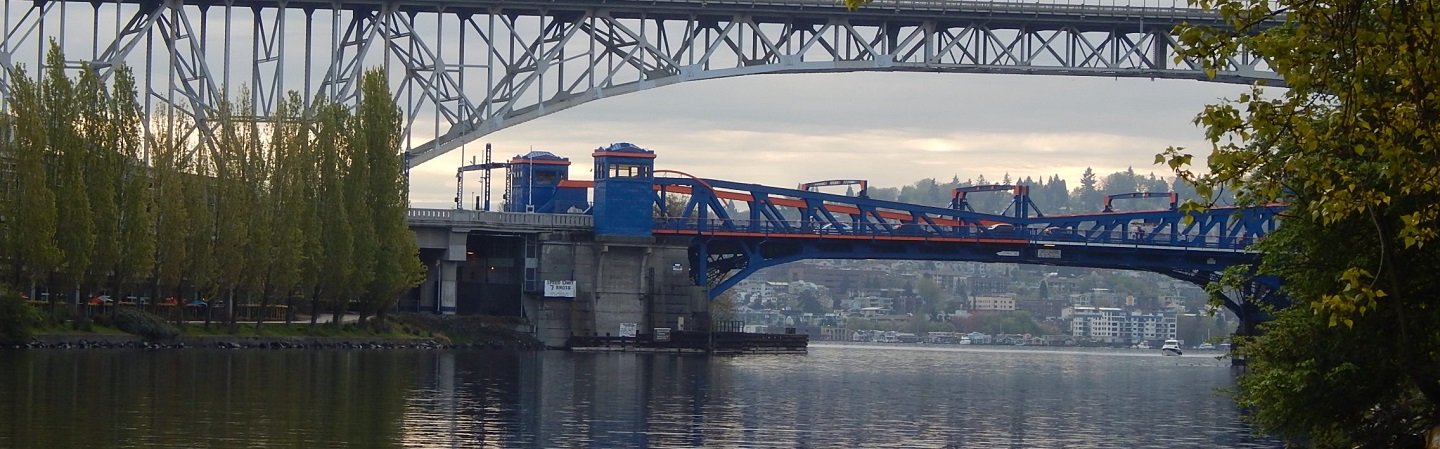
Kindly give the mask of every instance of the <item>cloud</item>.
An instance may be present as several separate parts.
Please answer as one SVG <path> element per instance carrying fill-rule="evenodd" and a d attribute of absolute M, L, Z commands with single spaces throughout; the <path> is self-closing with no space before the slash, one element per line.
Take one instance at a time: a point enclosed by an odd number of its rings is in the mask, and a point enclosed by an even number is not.
<path fill-rule="evenodd" d="M 897 187 L 925 178 L 998 180 L 1007 173 L 1013 178 L 1061 176 L 1074 186 L 1087 166 L 1100 176 L 1134 167 L 1137 172 L 1169 175 L 1162 167 L 1152 165 L 1154 155 L 1170 145 L 1204 148 L 1201 132 L 1190 122 L 1204 105 L 1241 92 L 1245 87 L 1191 81 L 995 75 L 854 73 L 846 74 L 765 75 L 687 83 L 600 100 L 497 132 L 466 146 L 467 160 L 490 141 L 497 161 L 538 149 L 570 158 L 572 179 L 589 179 L 592 150 L 622 140 L 657 152 L 656 167 L 683 171 L 702 177 L 786 187 L 822 179 L 869 179 L 874 186 Z M 437 158 L 412 172 L 412 201 L 415 205 L 454 204 L 454 169 L 460 162 L 458 151 Z M 478 191 L 478 174 L 467 175 L 467 191 Z M 504 180 L 497 172 L 492 187 L 497 202 Z"/>

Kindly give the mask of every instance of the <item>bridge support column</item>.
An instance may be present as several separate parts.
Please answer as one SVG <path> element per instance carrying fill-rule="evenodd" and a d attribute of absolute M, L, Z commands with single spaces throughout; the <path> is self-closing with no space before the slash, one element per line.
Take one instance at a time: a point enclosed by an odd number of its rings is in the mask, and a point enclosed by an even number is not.
<path fill-rule="evenodd" d="M 460 263 L 464 262 L 468 255 L 467 250 L 468 232 L 451 232 L 448 237 L 448 243 L 444 257 L 440 260 L 439 269 L 439 310 L 440 314 L 453 315 L 457 310 L 457 279 Z"/>
<path fill-rule="evenodd" d="M 439 299 L 439 313 L 447 315 L 455 315 L 457 308 L 457 274 L 459 263 L 452 261 L 441 261 L 440 266 Z"/>

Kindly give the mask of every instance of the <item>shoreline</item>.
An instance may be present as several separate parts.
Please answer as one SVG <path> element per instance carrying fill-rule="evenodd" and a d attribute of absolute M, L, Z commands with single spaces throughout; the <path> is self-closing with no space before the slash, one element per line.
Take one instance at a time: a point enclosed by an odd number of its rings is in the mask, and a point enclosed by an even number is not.
<path fill-rule="evenodd" d="M 450 344 L 431 338 L 405 338 L 346 336 L 327 337 L 323 336 L 232 336 L 228 335 L 182 336 L 166 341 L 156 342 L 148 341 L 141 337 L 132 335 L 47 334 L 33 336 L 31 342 L 25 345 L 7 347 L 11 349 L 177 349 L 200 348 L 237 349 L 435 349 L 490 348 L 491 345 Z M 495 347 L 494 349 L 521 349 L 513 348 Z"/>
<path fill-rule="evenodd" d="M 530 351 L 549 349 L 532 335 L 523 331 L 527 326 L 512 318 L 469 316 L 420 316 L 409 314 L 396 314 L 392 323 L 397 332 L 386 335 L 363 335 L 371 332 L 357 332 L 347 323 L 347 331 L 337 335 L 257 335 L 253 333 L 229 334 L 183 335 L 167 340 L 150 340 L 138 335 L 119 333 L 70 332 L 59 329 L 34 334 L 28 343 L 21 345 L 0 345 L 0 349 L 184 349 L 190 348 L 251 349 L 481 349 Z"/>

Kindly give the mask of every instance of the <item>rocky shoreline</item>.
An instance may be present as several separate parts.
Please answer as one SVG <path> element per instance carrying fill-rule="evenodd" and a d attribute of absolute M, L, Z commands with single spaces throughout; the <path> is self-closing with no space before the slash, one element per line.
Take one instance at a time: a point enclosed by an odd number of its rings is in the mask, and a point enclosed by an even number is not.
<path fill-rule="evenodd" d="M 236 336 L 226 335 L 182 336 L 162 341 L 150 341 L 136 335 L 75 333 L 38 334 L 28 344 L 12 346 L 0 346 L 0 349 L 184 349 L 207 348 L 230 349 L 369 349 L 373 350 L 404 349 L 434 350 L 440 349 L 545 350 L 546 346 L 532 335 L 521 330 L 521 323 L 484 317 L 406 317 L 399 322 L 406 332 L 417 336 L 411 337 L 320 336 Z"/>
<path fill-rule="evenodd" d="M 9 347 L 12 349 L 191 349 L 206 348 L 229 349 L 370 349 L 375 350 L 418 349 L 422 350 L 455 349 L 540 350 L 528 344 L 501 344 L 497 342 L 452 344 L 430 339 L 409 339 L 338 337 L 249 337 L 227 336 L 199 336 L 179 337 L 169 341 L 151 342 L 137 336 L 121 335 L 39 335 L 26 345 Z"/>

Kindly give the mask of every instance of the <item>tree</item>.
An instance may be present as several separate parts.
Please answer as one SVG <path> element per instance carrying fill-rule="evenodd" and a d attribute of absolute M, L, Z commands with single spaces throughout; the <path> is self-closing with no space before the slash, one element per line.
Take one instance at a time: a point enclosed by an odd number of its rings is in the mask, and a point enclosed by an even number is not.
<path fill-rule="evenodd" d="M 227 323 L 234 323 L 234 309 L 238 290 L 244 286 L 254 269 L 251 265 L 255 258 L 246 256 L 252 246 L 249 241 L 253 203 L 250 188 L 247 183 L 249 177 L 248 160 L 252 143 L 251 129 L 242 117 L 250 115 L 252 105 L 242 91 L 240 104 L 224 101 L 218 107 L 218 123 L 214 130 L 217 135 L 215 141 L 206 148 L 211 152 L 214 178 L 203 181 L 214 184 L 208 195 L 213 226 L 214 279 L 217 289 L 216 294 L 223 296 Z M 211 307 L 208 316 L 213 316 L 215 307 Z"/>
<path fill-rule="evenodd" d="M 345 147 L 345 138 L 350 135 L 348 113 L 341 104 L 323 104 L 317 108 L 318 121 L 314 151 L 318 166 L 316 182 L 318 190 L 316 199 L 319 231 L 318 254 L 326 254 L 317 262 L 315 283 L 315 300 L 330 306 L 332 311 L 337 312 L 333 324 L 338 326 L 340 315 L 343 311 L 353 290 L 353 274 L 356 270 L 353 247 L 353 238 L 348 211 L 345 177 L 346 172 Z M 312 324 L 317 313 L 312 313 Z"/>
<path fill-rule="evenodd" d="M 270 240 L 272 260 L 268 267 L 265 290 L 261 298 L 260 309 L 264 310 L 276 299 L 289 299 L 299 291 L 306 259 L 320 256 L 306 253 L 306 220 L 310 207 L 306 186 L 310 183 L 308 167 L 314 164 L 304 156 L 310 137 L 309 124 L 305 118 L 303 97 L 292 91 L 281 105 L 276 115 L 283 118 L 271 128 L 272 155 L 271 177 L 268 207 L 272 209 L 273 219 L 271 223 L 274 234 Z M 263 325 L 264 316 L 263 312 L 255 324 L 258 331 Z"/>
<path fill-rule="evenodd" d="M 915 284 L 915 293 L 923 302 L 925 307 L 920 311 L 930 316 L 941 311 L 945 311 L 942 296 L 942 289 L 936 281 L 930 277 L 926 276 L 921 276 Z"/>
<path fill-rule="evenodd" d="M 83 153 L 82 182 L 91 220 L 92 237 L 89 251 L 90 257 L 84 280 L 102 287 L 112 286 L 113 274 L 119 263 L 121 242 L 119 225 L 120 215 L 118 200 L 123 162 L 118 150 L 119 131 L 109 115 L 108 101 L 111 96 L 95 72 L 87 66 L 81 68 L 73 96 L 77 113 L 70 126 L 76 129 Z"/>
<path fill-rule="evenodd" d="M 1072 212 L 1096 212 L 1102 210 L 1102 202 L 1101 198 L 1102 194 L 1098 187 L 1098 181 L 1092 169 L 1088 167 L 1083 173 L 1080 182 L 1080 186 L 1075 189 L 1071 194 L 1071 199 L 1069 202 Z"/>
<path fill-rule="evenodd" d="M 817 314 L 823 314 L 831 311 L 824 306 L 819 300 L 820 296 L 815 290 L 805 290 L 798 293 L 798 306 L 802 312 Z"/>
<path fill-rule="evenodd" d="M 154 287 L 152 294 L 156 299 L 167 296 L 174 297 L 183 297 L 182 284 L 193 256 L 190 250 L 191 234 L 190 205 L 187 199 L 188 184 L 185 174 L 192 164 L 183 143 L 157 123 L 157 131 L 153 146 L 152 169 L 154 184 L 151 188 L 156 201 L 153 221 L 154 263 L 151 277 Z"/>
<path fill-rule="evenodd" d="M 35 309 L 29 305 L 17 294 L 7 291 L 0 290 L 0 346 L 22 345 L 30 343 L 34 328 L 43 322 L 43 319 Z"/>
<path fill-rule="evenodd" d="M 122 285 L 140 282 L 151 273 L 156 261 L 156 242 L 155 225 L 157 205 L 152 187 L 154 169 L 147 169 L 147 162 L 142 154 L 144 132 L 142 128 L 142 110 L 138 102 L 134 75 L 128 67 L 121 65 L 114 70 L 115 84 L 108 102 L 108 114 L 115 138 L 115 150 L 121 158 L 120 177 L 117 181 L 118 235 L 123 244 L 118 249 L 117 262 L 112 269 L 115 280 Z"/>
<path fill-rule="evenodd" d="M 47 67 L 41 82 L 41 116 L 48 140 L 44 144 L 48 153 L 53 154 L 56 162 L 51 173 L 50 183 L 56 195 L 57 221 L 63 225 L 56 228 L 55 238 L 63 257 L 58 271 L 67 287 L 79 289 L 87 280 L 95 237 L 89 196 L 86 191 L 85 167 L 87 160 L 87 145 L 74 124 L 81 108 L 75 94 L 76 90 L 73 81 L 64 73 L 64 64 L 57 63 L 65 60 L 58 43 L 53 40 L 45 60 L 57 62 Z"/>
<path fill-rule="evenodd" d="M 1206 108 L 1197 118 L 1211 144 L 1205 172 L 1190 170 L 1193 155 L 1174 147 L 1155 157 L 1195 185 L 1202 202 L 1183 206 L 1188 210 L 1214 203 L 1226 191 L 1235 193 L 1239 204 L 1290 203 L 1282 226 L 1259 244 L 1267 254 L 1259 272 L 1281 275 L 1292 306 L 1263 327 L 1264 336 L 1243 341 L 1239 354 L 1249 360 L 1250 370 L 1241 380 L 1237 401 L 1255 411 L 1249 416 L 1259 430 L 1323 446 L 1384 447 L 1419 443 L 1419 434 L 1440 432 L 1440 310 L 1440 286 L 1431 279 L 1440 262 L 1435 240 L 1440 223 L 1440 159 L 1435 152 L 1440 145 L 1440 105 L 1436 93 L 1440 65 L 1435 64 L 1440 42 L 1434 35 L 1440 6 L 1433 2 L 1387 2 L 1364 0 L 1329 2 L 1222 0 L 1201 2 L 1224 18 L 1229 28 L 1181 27 L 1180 39 L 1208 71 L 1221 68 L 1234 56 L 1253 51 L 1284 79 L 1288 90 L 1276 92 L 1259 83 L 1244 95 Z"/>
<path fill-rule="evenodd" d="M 710 317 L 711 323 L 734 321 L 738 319 L 737 312 L 737 305 L 732 291 L 728 291 L 709 301 L 707 305 L 707 311 Z"/>
<path fill-rule="evenodd" d="M 16 273 L 16 282 L 27 281 L 33 295 L 33 286 L 58 268 L 62 260 L 62 253 L 55 240 L 59 220 L 55 194 L 47 179 L 49 154 L 46 148 L 47 128 L 43 125 L 40 89 L 39 84 L 28 77 L 21 65 L 14 70 L 10 102 L 13 128 L 12 137 L 5 145 L 14 160 L 14 196 L 6 198 L 6 216 L 26 216 L 25 225 L 8 227 L 8 246 L 13 252 L 12 268 Z M 52 307 L 58 295 L 51 295 Z"/>
<path fill-rule="evenodd" d="M 401 293 L 420 284 L 423 280 L 426 268 L 420 261 L 417 240 L 406 220 L 409 207 L 407 192 L 410 188 L 403 172 L 402 160 L 398 152 L 402 137 L 402 116 L 390 93 L 384 70 L 374 69 L 364 73 L 361 85 L 361 99 L 357 108 L 357 156 L 364 158 L 369 169 L 365 197 L 369 203 L 369 215 L 373 220 L 372 228 L 378 244 L 374 251 L 373 273 L 368 289 L 363 296 L 362 322 L 368 313 L 381 313 L 397 304 Z"/>

